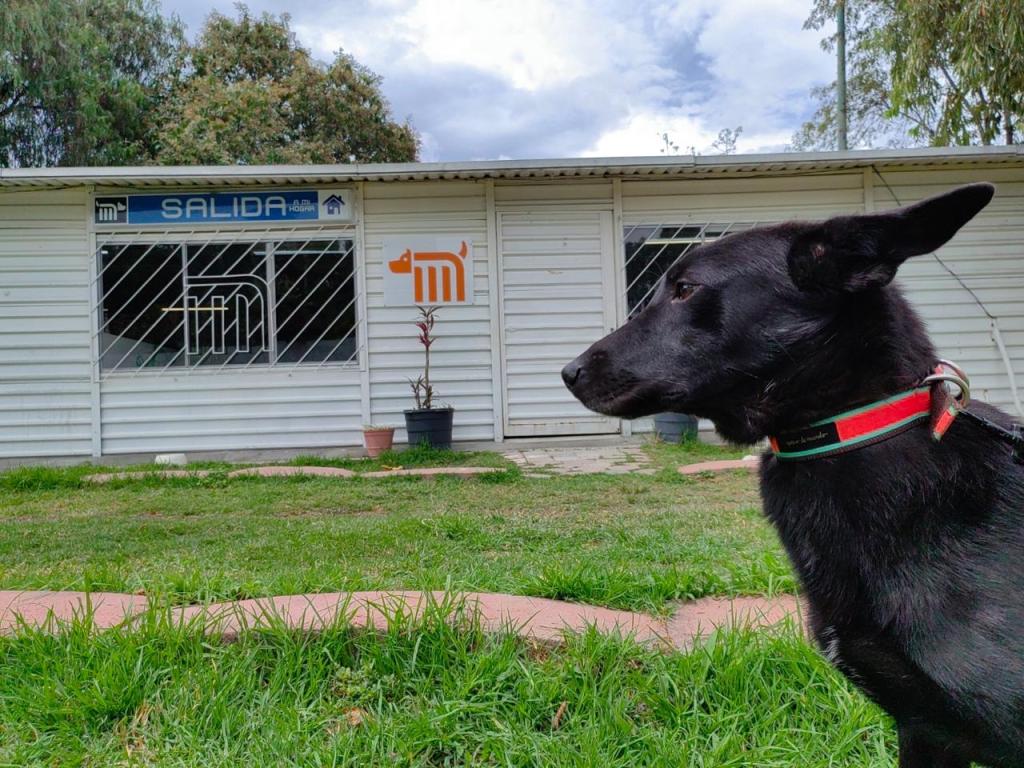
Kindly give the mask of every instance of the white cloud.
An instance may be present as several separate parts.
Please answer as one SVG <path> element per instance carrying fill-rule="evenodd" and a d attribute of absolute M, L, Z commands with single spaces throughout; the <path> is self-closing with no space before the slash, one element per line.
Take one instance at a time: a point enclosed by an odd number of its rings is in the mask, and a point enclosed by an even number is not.
<path fill-rule="evenodd" d="M 704 127 L 696 117 L 674 116 L 663 113 L 642 112 L 631 115 L 626 123 L 599 136 L 593 145 L 584 150 L 580 155 L 594 157 L 619 157 L 641 155 L 657 155 L 668 149 L 670 154 L 688 154 L 692 146 L 700 151 L 711 144 L 717 134 Z M 675 145 L 675 149 L 667 148 L 663 134 L 667 134 L 669 142 Z"/>
<path fill-rule="evenodd" d="M 726 4 L 716 0 L 695 0 L 685 3 L 654 4 L 649 8 L 657 43 L 665 49 L 690 35 L 690 48 L 702 63 L 708 78 L 696 92 L 688 88 L 675 107 L 662 102 L 636 104 L 619 126 L 602 134 L 582 154 L 593 156 L 641 154 L 657 154 L 665 150 L 664 133 L 683 155 L 693 148 L 704 155 L 716 152 L 712 145 L 722 128 L 744 127 L 738 143 L 739 152 L 781 151 L 809 111 L 808 94 L 811 87 L 830 78 L 835 65 L 820 49 L 818 34 L 801 29 L 808 8 L 802 3 L 791 0 L 734 0 Z M 686 85 L 686 72 L 680 69 L 678 82 Z"/>
<path fill-rule="evenodd" d="M 463 66 L 497 75 L 514 87 L 528 91 L 545 90 L 605 71 L 630 78 L 640 69 L 656 74 L 656 51 L 648 45 L 636 23 L 642 19 L 615 3 L 600 3 L 593 0 L 516 0 L 420 0 L 402 3 L 387 3 L 392 12 L 389 16 L 380 8 L 357 19 L 345 13 L 345 23 L 338 22 L 332 27 L 330 15 L 313 23 L 297 17 L 296 30 L 323 56 L 341 47 L 353 53 L 358 59 L 381 71 L 421 67 L 425 64 Z"/>
<path fill-rule="evenodd" d="M 699 49 L 708 57 L 710 70 L 715 77 L 719 92 L 724 95 L 722 112 L 735 121 L 748 114 L 766 122 L 774 114 L 789 111 L 792 99 L 797 95 L 804 99 L 811 86 L 829 78 L 834 70 L 831 59 L 820 50 L 818 33 L 803 30 L 801 25 L 808 10 L 792 0 L 736 0 L 718 7 L 718 11 L 709 16 L 700 34 Z"/>
<path fill-rule="evenodd" d="M 540 0 L 520 0 L 514 3 L 503 0 L 482 0 L 471 2 L 452 2 L 448 0 L 423 0 L 414 6 L 403 20 L 405 28 L 412 33 L 407 59 L 411 64 L 425 61 L 476 68 L 500 75 L 514 87 L 530 91 L 561 85 L 592 72 L 597 64 L 596 46 L 588 47 L 581 44 L 589 25 L 579 2 L 551 3 Z"/>
<path fill-rule="evenodd" d="M 657 154 L 663 143 L 658 135 L 666 131 L 682 151 L 692 145 L 707 153 L 720 128 L 743 125 L 740 152 L 782 148 L 809 113 L 809 87 L 832 78 L 833 63 L 818 47 L 819 34 L 801 29 L 811 0 L 638 0 L 628 3 L 605 0 L 339 0 L 292 7 L 282 0 L 253 0 L 253 10 L 290 11 L 299 39 L 325 60 L 341 47 L 384 77 L 384 90 L 400 119 L 408 115 L 423 135 L 423 159 L 454 159 L 509 156 Z M 165 9 L 210 7 L 198 0 L 164 0 Z M 212 5 L 227 14 L 233 13 L 229 0 L 214 0 Z"/>

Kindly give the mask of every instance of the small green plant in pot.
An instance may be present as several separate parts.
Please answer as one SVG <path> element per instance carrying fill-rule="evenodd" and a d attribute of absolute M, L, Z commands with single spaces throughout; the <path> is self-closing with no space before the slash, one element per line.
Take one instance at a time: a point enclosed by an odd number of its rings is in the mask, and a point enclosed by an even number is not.
<path fill-rule="evenodd" d="M 447 449 L 451 447 L 453 417 L 454 409 L 449 406 L 436 407 L 435 402 L 436 394 L 430 380 L 430 351 L 435 339 L 433 332 L 436 320 L 437 307 L 417 307 L 420 315 L 416 323 L 418 334 L 417 339 L 424 349 L 425 360 L 423 374 L 410 382 L 416 406 L 416 408 L 404 411 L 409 445 L 419 445 L 425 443 L 431 447 Z"/>

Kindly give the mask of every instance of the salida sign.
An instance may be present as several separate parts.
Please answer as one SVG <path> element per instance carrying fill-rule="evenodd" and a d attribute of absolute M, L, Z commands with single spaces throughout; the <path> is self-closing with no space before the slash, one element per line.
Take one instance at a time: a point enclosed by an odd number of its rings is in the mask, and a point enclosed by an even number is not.
<path fill-rule="evenodd" d="M 464 236 L 413 236 L 384 239 L 384 298 L 386 306 L 473 304 L 473 263 L 471 238 Z"/>
<path fill-rule="evenodd" d="M 95 202 L 94 217 L 96 225 L 194 225 L 223 223 L 313 221 L 350 222 L 355 218 L 352 209 L 351 190 L 298 190 L 180 194 L 146 194 L 96 197 Z"/>

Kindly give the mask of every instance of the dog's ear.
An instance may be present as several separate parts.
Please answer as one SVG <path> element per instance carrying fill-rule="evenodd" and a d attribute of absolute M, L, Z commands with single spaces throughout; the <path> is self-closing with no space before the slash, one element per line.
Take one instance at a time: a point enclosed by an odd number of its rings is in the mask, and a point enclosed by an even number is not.
<path fill-rule="evenodd" d="M 899 266 L 909 257 L 934 251 L 945 243 L 992 199 L 995 189 L 990 183 L 978 183 L 961 187 L 903 208 L 876 214 L 837 217 L 810 226 L 799 233 L 792 242 L 787 258 L 789 274 L 797 287 L 805 291 L 858 291 L 887 285 L 893 278 Z"/>

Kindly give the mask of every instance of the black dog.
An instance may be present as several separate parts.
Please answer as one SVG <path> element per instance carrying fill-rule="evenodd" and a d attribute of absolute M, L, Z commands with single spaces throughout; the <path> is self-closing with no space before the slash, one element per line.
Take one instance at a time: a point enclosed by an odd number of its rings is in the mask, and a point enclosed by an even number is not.
<path fill-rule="evenodd" d="M 793 222 L 739 233 L 696 249 L 667 273 L 650 305 L 633 320 L 598 342 L 562 370 L 565 383 L 586 406 L 603 414 L 632 418 L 663 411 L 688 412 L 710 419 L 725 439 L 745 444 L 774 437 L 762 460 L 761 487 L 766 514 L 777 530 L 799 575 L 810 607 L 812 629 L 829 659 L 894 717 L 899 732 L 900 766 L 1024 766 L 1024 469 L 998 430 L 1012 427 L 1010 417 L 985 404 L 971 404 L 937 441 L 928 423 L 939 432 L 948 423 L 946 387 L 922 384 L 936 369 L 936 354 L 919 318 L 891 281 L 903 260 L 939 248 L 992 199 L 994 187 L 977 183 L 890 213 L 838 217 L 819 223 Z M 842 434 L 859 419 L 860 437 Z"/>

